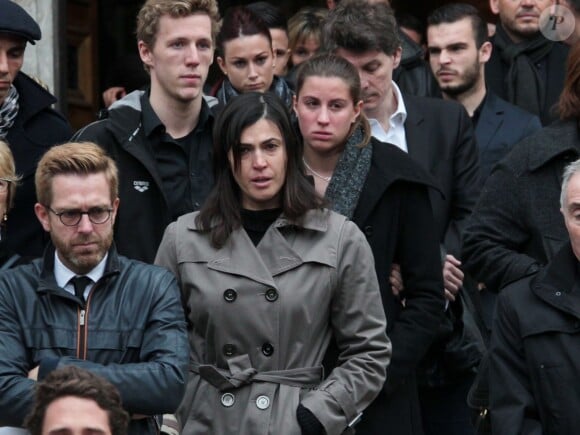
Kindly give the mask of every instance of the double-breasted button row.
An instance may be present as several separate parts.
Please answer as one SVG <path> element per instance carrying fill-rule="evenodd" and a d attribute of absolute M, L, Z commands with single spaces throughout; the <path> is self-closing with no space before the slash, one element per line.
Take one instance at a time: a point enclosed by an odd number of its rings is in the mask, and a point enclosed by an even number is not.
<path fill-rule="evenodd" d="M 261 410 L 265 410 L 269 408 L 270 404 L 270 398 L 264 395 L 262 395 L 257 397 L 255 402 L 257 408 Z M 224 393 L 221 397 L 220 401 L 223 406 L 227 408 L 232 407 L 235 403 L 235 398 L 234 394 L 230 393 Z"/>
<path fill-rule="evenodd" d="M 237 298 L 237 294 L 236 290 L 230 288 L 223 291 L 223 297 L 225 301 L 230 303 L 234 302 Z M 276 289 L 270 288 L 265 292 L 265 299 L 269 302 L 274 302 L 278 299 L 279 295 Z"/>

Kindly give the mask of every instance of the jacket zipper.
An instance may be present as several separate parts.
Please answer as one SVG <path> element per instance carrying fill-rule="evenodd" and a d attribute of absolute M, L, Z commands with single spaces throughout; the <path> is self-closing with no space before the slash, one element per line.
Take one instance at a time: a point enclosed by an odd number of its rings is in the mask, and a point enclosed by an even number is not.
<path fill-rule="evenodd" d="M 88 329 L 87 325 L 88 319 L 88 311 L 92 294 L 95 287 L 92 288 L 88 296 L 87 302 L 81 306 L 78 310 L 78 335 L 77 358 L 82 359 L 87 359 L 87 341 Z"/>

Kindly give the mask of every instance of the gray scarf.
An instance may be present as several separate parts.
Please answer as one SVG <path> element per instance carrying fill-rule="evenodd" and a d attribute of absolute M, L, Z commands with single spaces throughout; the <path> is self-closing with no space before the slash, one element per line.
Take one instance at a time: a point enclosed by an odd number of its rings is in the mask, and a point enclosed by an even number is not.
<path fill-rule="evenodd" d="M 359 197 L 370 170 L 372 153 L 372 143 L 369 142 L 366 146 L 362 147 L 358 146 L 363 140 L 363 133 L 361 128 L 357 128 L 348 139 L 344 150 L 337 164 L 325 193 L 325 197 L 330 200 L 332 210 L 337 212 L 351 219 L 358 203 Z"/>
<path fill-rule="evenodd" d="M 532 39 L 517 44 L 512 42 L 502 26 L 498 24 L 496 29 L 495 46 L 504 62 L 510 66 L 505 79 L 507 85 L 508 101 L 540 117 L 545 99 L 546 85 L 541 79 L 535 64 L 547 56 L 553 47 L 553 43 L 545 38 L 540 33 Z"/>
<path fill-rule="evenodd" d="M 15 87 L 12 85 L 3 103 L 0 107 L 0 139 L 4 139 L 7 135 L 9 130 L 12 126 L 17 115 L 19 110 L 19 95 Z"/>

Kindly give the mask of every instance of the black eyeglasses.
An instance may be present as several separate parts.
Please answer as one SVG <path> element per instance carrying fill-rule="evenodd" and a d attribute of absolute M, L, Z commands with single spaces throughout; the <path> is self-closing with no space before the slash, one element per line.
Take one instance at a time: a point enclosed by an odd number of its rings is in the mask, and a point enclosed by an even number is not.
<path fill-rule="evenodd" d="M 44 207 L 51 212 L 56 215 L 65 226 L 75 226 L 79 224 L 83 215 L 87 215 L 90 221 L 94 224 L 103 224 L 109 220 L 113 209 L 109 208 L 96 207 L 92 208 L 87 211 L 75 210 L 65 210 L 61 212 L 56 212 L 48 206 L 46 204 Z"/>

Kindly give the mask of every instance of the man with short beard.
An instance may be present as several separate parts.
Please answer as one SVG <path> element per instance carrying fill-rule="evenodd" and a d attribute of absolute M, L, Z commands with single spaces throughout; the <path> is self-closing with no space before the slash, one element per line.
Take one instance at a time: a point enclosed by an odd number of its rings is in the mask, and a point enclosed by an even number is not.
<path fill-rule="evenodd" d="M 151 435 L 159 433 L 155 416 L 175 411 L 184 393 L 189 354 L 185 321 L 175 277 L 166 270 L 118 255 L 113 242 L 113 226 L 118 213 L 118 172 L 115 164 L 98 145 L 87 143 L 69 143 L 51 148 L 40 160 L 35 176 L 37 199 L 34 210 L 42 226 L 50 235 L 52 245 L 47 248 L 43 257 L 29 264 L 6 271 L 0 278 L 0 425 L 22 427 L 25 416 L 31 411 L 36 380 L 42 380 L 55 369 L 70 365 L 81 367 L 105 378 L 120 391 L 125 410 L 132 414 L 129 435 Z"/>
<path fill-rule="evenodd" d="M 494 48 L 490 59 L 486 66 L 486 78 L 488 87 L 506 100 L 540 117 L 543 125 L 547 125 L 559 118 L 553 108 L 557 102 L 563 87 L 565 65 L 569 47 L 560 42 L 554 42 L 545 38 L 540 31 L 540 15 L 552 4 L 554 0 L 490 0 L 491 11 L 499 17 L 495 33 L 491 40 Z"/>
<path fill-rule="evenodd" d="M 436 9 L 428 18 L 427 36 L 430 65 L 445 99 L 455 100 L 464 106 L 472 120 L 479 152 L 480 172 L 483 180 L 487 178 L 494 164 L 506 155 L 514 144 L 541 128 L 540 120 L 535 116 L 501 99 L 493 92 L 486 89 L 484 67 L 492 53 L 492 45 L 487 39 L 487 27 L 476 8 L 471 5 L 463 3 L 452 3 Z"/>

